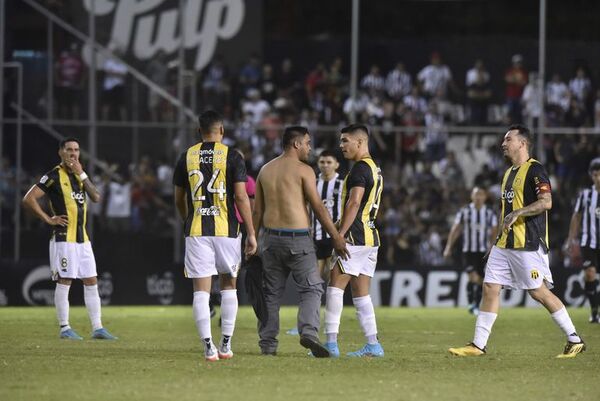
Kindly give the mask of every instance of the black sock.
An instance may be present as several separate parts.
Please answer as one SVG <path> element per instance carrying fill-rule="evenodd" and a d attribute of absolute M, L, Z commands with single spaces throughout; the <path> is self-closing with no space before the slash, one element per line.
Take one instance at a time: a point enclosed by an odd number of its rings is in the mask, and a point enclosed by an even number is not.
<path fill-rule="evenodd" d="M 222 340 L 222 345 L 227 345 L 229 342 L 231 338 L 231 336 L 229 336 L 223 335 Z"/>
<path fill-rule="evenodd" d="M 473 302 L 478 308 L 480 304 L 482 297 L 482 287 L 481 285 L 477 283 L 473 283 L 474 293 L 474 302 Z"/>
<path fill-rule="evenodd" d="M 474 298 L 475 286 L 476 284 L 472 282 L 468 282 L 467 285 L 467 294 L 468 304 L 470 305 L 474 303 Z"/>
<path fill-rule="evenodd" d="M 598 316 L 598 294 L 597 292 L 598 280 L 595 280 L 591 282 L 585 282 L 585 292 L 591 307 L 591 313 L 593 317 Z"/>

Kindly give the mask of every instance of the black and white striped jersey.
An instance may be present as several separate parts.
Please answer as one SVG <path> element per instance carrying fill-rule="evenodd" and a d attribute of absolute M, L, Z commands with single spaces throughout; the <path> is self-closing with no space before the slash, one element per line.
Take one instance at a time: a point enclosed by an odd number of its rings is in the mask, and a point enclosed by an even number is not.
<path fill-rule="evenodd" d="M 335 223 L 341 216 L 342 200 L 342 189 L 343 181 L 339 178 L 339 174 L 336 173 L 332 179 L 328 181 L 325 181 L 321 173 L 317 180 L 317 191 L 324 205 Z M 329 236 L 313 213 L 312 225 L 313 231 L 313 239 L 317 241 L 329 238 L 331 237 Z"/>
<path fill-rule="evenodd" d="M 600 249 L 600 210 L 599 193 L 593 185 L 592 186 L 583 190 L 578 197 L 574 211 L 577 213 L 581 213 L 581 238 L 580 245 L 583 247 L 587 247 L 595 249 Z"/>
<path fill-rule="evenodd" d="M 479 210 L 475 207 L 474 203 L 470 203 L 462 208 L 456 215 L 454 224 L 461 224 L 463 229 L 462 238 L 463 243 L 462 252 L 486 252 L 489 248 L 490 242 L 489 240 L 491 228 L 498 225 L 497 216 L 489 206 L 483 205 Z"/>

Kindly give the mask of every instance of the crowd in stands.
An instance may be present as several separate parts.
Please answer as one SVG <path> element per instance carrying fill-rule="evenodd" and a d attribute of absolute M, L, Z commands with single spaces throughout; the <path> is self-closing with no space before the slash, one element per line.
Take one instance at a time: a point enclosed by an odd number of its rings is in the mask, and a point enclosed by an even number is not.
<path fill-rule="evenodd" d="M 475 61 L 473 67 L 464 73 L 464 81 L 444 63 L 440 54 L 432 53 L 430 64 L 413 74 L 400 62 L 387 72 L 374 64 L 360 80 L 358 98 L 349 98 L 349 82 L 342 59 L 336 57 L 330 64 L 319 63 L 306 74 L 296 70 L 292 60 L 286 59 L 277 65 L 263 63 L 254 55 L 235 75 L 218 55 L 200 75 L 198 104 L 222 111 L 226 119 L 228 144 L 236 147 L 245 155 L 249 173 L 255 176 L 262 165 L 280 153 L 281 125 L 306 125 L 315 135 L 314 142 L 316 150 L 336 148 L 336 131 L 319 131 L 317 127 L 328 126 L 339 127 L 352 120 L 364 122 L 373 128 L 372 152 L 383 166 L 386 188 L 378 221 L 384 243 L 382 259 L 391 266 L 443 264 L 442 251 L 455 211 L 468 201 L 472 184 L 489 188 L 491 202 L 498 207 L 500 177 L 506 166 L 499 151 L 500 136 L 482 137 L 459 149 L 449 149 L 447 126 L 505 126 L 517 122 L 533 123 L 541 116 L 537 100 L 541 94 L 536 75 L 527 71 L 520 55 L 514 55 L 503 78 L 491 76 L 482 60 Z M 103 203 L 92 209 L 100 230 L 151 232 L 172 236 L 174 220 L 171 178 L 173 161 L 146 156 L 137 163 L 126 166 L 115 165 L 96 180 L 107 195 Z M 578 189 L 587 184 L 587 164 L 600 153 L 600 142 L 594 135 L 548 135 L 543 145 L 546 163 L 554 188 L 551 233 L 552 247 L 557 250 L 566 236 L 573 200 Z M 546 120 L 549 126 L 600 127 L 600 90 L 596 92 L 585 69 L 579 68 L 567 82 L 555 73 L 544 89 Z M 154 121 L 164 121 L 175 115 L 159 97 L 148 96 L 148 117 Z M 161 55 L 148 66 L 148 73 L 156 83 L 172 85 L 171 73 Z M 2 169 L 2 196 L 10 199 L 10 169 Z M 105 79 L 113 78 L 123 85 L 129 78 L 115 65 Z M 106 110 L 105 118 L 127 118 L 129 113 L 118 104 L 116 110 Z M 465 170 L 477 152 L 484 157 L 474 174 Z M 504 80 L 504 94 L 492 93 L 492 80 Z M 397 131 L 395 127 L 424 127 L 423 132 Z M 59 108 L 69 118 L 68 108 Z M 70 50 L 71 57 L 78 57 L 76 51 Z M 57 72 L 64 68 L 58 60 Z M 3 208 L 10 207 L 9 201 L 3 203 Z M 99 155 L 108 160 L 110 155 Z M 36 177 L 27 177 L 28 183 Z"/>

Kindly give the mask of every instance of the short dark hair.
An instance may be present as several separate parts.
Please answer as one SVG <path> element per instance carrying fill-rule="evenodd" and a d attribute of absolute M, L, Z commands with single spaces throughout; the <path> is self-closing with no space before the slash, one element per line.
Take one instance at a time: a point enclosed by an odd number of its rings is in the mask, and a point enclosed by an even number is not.
<path fill-rule="evenodd" d="M 62 139 L 59 143 L 59 149 L 64 149 L 66 145 L 66 143 L 71 142 L 76 142 L 79 146 L 80 144 L 79 140 L 73 137 L 68 137 L 64 139 Z"/>
<path fill-rule="evenodd" d="M 531 144 L 532 142 L 532 134 L 529 128 L 524 125 L 520 124 L 514 124 L 510 126 L 509 125 L 508 131 L 510 131 L 515 130 Z"/>
<path fill-rule="evenodd" d="M 338 159 L 336 153 L 330 150 L 324 150 L 319 154 L 319 158 L 324 157 L 331 157 L 338 161 Z"/>
<path fill-rule="evenodd" d="M 199 115 L 198 120 L 201 133 L 207 133 L 212 129 L 215 124 L 223 122 L 223 118 L 220 113 L 213 110 L 207 110 Z"/>
<path fill-rule="evenodd" d="M 600 157 L 595 157 L 590 163 L 588 171 L 591 175 L 592 172 L 600 170 Z"/>
<path fill-rule="evenodd" d="M 290 126 L 285 128 L 282 139 L 282 147 L 285 149 L 289 147 L 293 144 L 295 140 L 310 133 L 307 128 L 303 126 Z"/>
<path fill-rule="evenodd" d="M 358 131 L 362 132 L 368 136 L 370 136 L 370 134 L 368 128 L 363 124 L 351 124 L 341 129 L 341 133 L 344 133 L 353 134 Z"/>

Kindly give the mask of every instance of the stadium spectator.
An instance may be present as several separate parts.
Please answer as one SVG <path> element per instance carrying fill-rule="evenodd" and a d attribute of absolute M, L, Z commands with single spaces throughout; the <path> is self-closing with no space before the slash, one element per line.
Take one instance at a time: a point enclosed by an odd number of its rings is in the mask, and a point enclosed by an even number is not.
<path fill-rule="evenodd" d="M 468 71 L 466 77 L 469 123 L 471 124 L 480 126 L 487 125 L 488 119 L 488 108 L 492 94 L 489 74 L 485 69 L 482 60 L 477 60 L 474 67 Z"/>
<path fill-rule="evenodd" d="M 146 72 L 147 77 L 155 84 L 164 90 L 168 90 L 168 76 L 169 72 L 166 60 L 166 53 L 161 50 L 157 54 L 150 62 L 147 67 Z M 152 121 L 156 122 L 165 120 L 166 117 L 163 99 L 157 92 L 149 88 L 149 91 L 147 99 L 147 107 Z"/>
<path fill-rule="evenodd" d="M 77 43 L 72 43 L 67 50 L 62 51 L 55 65 L 55 95 L 58 102 L 59 117 L 65 118 L 80 119 L 80 106 L 83 93 L 86 72 L 84 63 L 79 54 Z"/>
<path fill-rule="evenodd" d="M 306 207 L 307 200 L 326 231 L 331 235 L 333 247 L 341 256 L 346 257 L 345 239 L 338 232 L 325 207 L 317 195 L 315 186 L 316 178 L 314 171 L 306 163 L 311 149 L 310 136 L 306 128 L 299 126 L 287 127 L 282 138 L 283 154 L 262 167 L 257 180 L 255 206 L 253 218 L 256 232 L 263 228 L 265 234 L 261 239 L 261 258 L 263 262 L 265 303 L 268 311 L 268 320 L 259 320 L 259 346 L 263 355 L 275 355 L 278 347 L 279 313 L 282 292 L 289 274 L 293 275 L 299 294 L 298 330 L 300 334 L 300 343 L 304 348 L 309 348 L 315 357 L 330 357 L 330 351 L 321 344 L 318 338 L 319 326 L 319 310 L 323 282 L 316 268 L 317 262 L 313 243 L 309 234 L 310 221 Z"/>
<path fill-rule="evenodd" d="M 381 75 L 379 67 L 376 65 L 372 65 L 368 74 L 362 78 L 360 86 L 364 90 L 368 93 L 370 97 L 380 97 L 384 93 L 385 85 L 385 81 L 382 75 Z"/>
<path fill-rule="evenodd" d="M 511 59 L 512 63 L 511 67 L 506 70 L 504 77 L 506 85 L 506 102 L 508 110 L 508 118 L 510 123 L 518 123 L 522 122 L 522 114 L 521 99 L 527 80 L 528 75 L 527 72 L 523 66 L 523 57 L 519 54 L 514 54 Z"/>
<path fill-rule="evenodd" d="M 222 108 L 229 103 L 229 97 L 231 89 L 229 73 L 223 59 L 223 56 L 219 54 L 213 60 L 206 69 L 204 75 L 202 83 L 204 104 L 217 108 Z"/>
<path fill-rule="evenodd" d="M 407 72 L 403 63 L 402 62 L 398 62 L 393 70 L 390 71 L 387 76 L 385 82 L 385 89 L 389 98 L 395 102 L 401 102 L 404 98 L 406 96 L 410 94 L 412 87 L 412 80 L 411 75 Z"/>
<path fill-rule="evenodd" d="M 250 89 L 256 89 L 258 85 L 261 75 L 259 58 L 257 54 L 252 54 L 249 58 L 246 63 L 241 69 L 238 78 L 240 85 L 241 85 L 242 93 L 246 93 Z"/>
<path fill-rule="evenodd" d="M 450 85 L 454 89 L 454 83 L 452 78 L 452 74 L 449 67 L 442 63 L 441 56 L 438 52 L 433 52 L 431 55 L 431 63 L 422 69 L 417 75 L 418 79 L 422 86 L 423 92 L 427 97 L 433 97 L 436 93 L 440 92 L 443 97 L 447 97 L 448 93 L 448 88 Z"/>
<path fill-rule="evenodd" d="M 559 126 L 563 124 L 565 112 L 569 109 L 570 95 L 568 87 L 562 80 L 559 74 L 555 73 L 552 77 L 552 80 L 546 84 L 545 92 L 547 109 L 547 121 L 549 126 Z"/>
<path fill-rule="evenodd" d="M 107 120 L 111 117 L 110 113 L 112 109 L 118 111 L 120 119 L 126 121 L 125 94 L 125 82 L 128 71 L 126 65 L 117 58 L 123 56 L 123 50 L 120 45 L 113 43 L 108 48 L 113 52 L 106 59 L 103 65 L 104 77 L 103 83 L 102 108 L 102 119 Z"/>
<path fill-rule="evenodd" d="M 521 102 L 523 106 L 522 113 L 526 118 L 529 126 L 536 126 L 538 120 L 541 115 L 541 105 L 540 103 L 542 94 L 542 90 L 539 84 L 538 74 L 535 72 L 531 72 L 529 76 L 529 80 L 522 93 Z"/>
<path fill-rule="evenodd" d="M 588 78 L 584 68 L 579 66 L 576 71 L 576 75 L 569 82 L 569 88 L 571 95 L 575 97 L 582 105 L 586 105 L 589 103 L 590 97 L 592 93 L 592 87 L 590 79 Z"/>
<path fill-rule="evenodd" d="M 247 100 L 242 102 L 242 112 L 245 114 L 250 114 L 252 117 L 252 121 L 255 126 L 259 125 L 265 116 L 270 110 L 270 106 L 269 103 L 261 98 L 261 95 L 259 90 L 255 88 L 252 88 L 247 91 Z"/>

